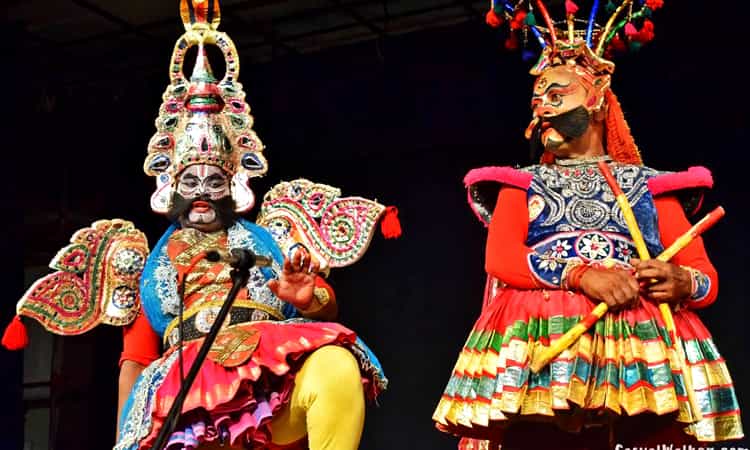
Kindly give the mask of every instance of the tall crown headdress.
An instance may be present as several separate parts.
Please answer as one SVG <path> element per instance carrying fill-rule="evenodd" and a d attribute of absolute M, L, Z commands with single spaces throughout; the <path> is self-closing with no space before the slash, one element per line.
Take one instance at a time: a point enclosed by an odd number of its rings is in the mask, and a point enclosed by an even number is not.
<path fill-rule="evenodd" d="M 616 67 L 610 59 L 617 51 L 636 50 L 654 38 L 654 25 L 649 19 L 653 11 L 663 7 L 663 0 L 607 0 L 603 7 L 601 0 L 591 0 L 587 18 L 578 18 L 580 7 L 572 0 L 554 2 L 555 12 L 564 12 L 563 20 L 553 20 L 543 0 L 491 0 L 491 8 L 486 17 L 488 25 L 499 27 L 505 22 L 509 23 L 510 33 L 505 42 L 505 47 L 512 50 L 519 47 L 519 36 L 524 42 L 524 58 L 529 59 L 535 55 L 529 47 L 529 37 L 533 37 L 541 51 L 538 60 L 530 71 L 532 75 L 540 75 L 549 68 L 562 65 L 570 67 L 586 84 L 597 87 L 586 108 L 597 109 L 607 102 L 606 131 L 607 153 L 616 161 L 638 165 L 642 164 L 641 156 L 626 121 L 618 100 L 610 88 L 610 77 Z M 553 162 L 554 156 L 546 151 L 542 156 L 542 163 Z M 603 17 L 607 20 L 598 23 Z"/>
<path fill-rule="evenodd" d="M 144 163 L 146 175 L 156 176 L 157 188 L 151 198 L 151 206 L 154 211 L 164 213 L 168 211 L 176 178 L 183 169 L 193 164 L 208 164 L 220 167 L 231 177 L 231 189 L 238 213 L 245 211 L 254 206 L 255 198 L 248 182 L 250 178 L 264 175 L 267 170 L 267 162 L 263 155 L 264 145 L 252 129 L 253 120 L 239 79 L 239 58 L 234 44 L 227 34 L 217 31 L 220 20 L 219 0 L 181 0 L 180 11 L 186 32 L 176 41 L 169 66 L 170 82 L 164 93 L 156 124 L 157 131 L 148 143 L 148 154 Z M 218 81 L 213 75 L 205 49 L 208 44 L 218 47 L 224 58 L 226 69 L 223 78 Z M 197 55 L 190 79 L 183 72 L 184 57 L 189 48 L 197 46 Z"/>

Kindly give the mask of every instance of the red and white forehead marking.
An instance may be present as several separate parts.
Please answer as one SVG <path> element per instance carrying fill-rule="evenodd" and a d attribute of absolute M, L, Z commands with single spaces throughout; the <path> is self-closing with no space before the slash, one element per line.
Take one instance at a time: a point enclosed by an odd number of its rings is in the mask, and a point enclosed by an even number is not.
<path fill-rule="evenodd" d="M 218 174 L 226 178 L 226 175 L 221 168 L 212 165 L 206 164 L 197 164 L 189 166 L 185 169 L 182 175 L 190 174 L 197 177 L 202 181 L 208 177 L 213 175 Z"/>

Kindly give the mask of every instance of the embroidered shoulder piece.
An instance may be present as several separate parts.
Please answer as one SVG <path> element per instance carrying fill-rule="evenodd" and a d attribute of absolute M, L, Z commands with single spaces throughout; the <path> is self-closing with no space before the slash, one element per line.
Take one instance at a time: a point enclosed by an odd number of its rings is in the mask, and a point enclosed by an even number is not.
<path fill-rule="evenodd" d="M 279 183 L 266 194 L 256 223 L 268 229 L 287 257 L 300 245 L 304 246 L 321 265 L 321 270 L 351 265 L 362 257 L 369 246 L 379 220 L 385 210 L 384 206 L 374 201 L 358 197 L 340 197 L 341 193 L 339 189 L 323 184 L 317 184 L 305 179 L 298 179 L 293 181 Z"/>
<path fill-rule="evenodd" d="M 50 268 L 57 270 L 36 281 L 23 296 L 17 305 L 17 313 L 37 320 L 50 332 L 63 335 L 76 335 L 86 332 L 100 323 L 120 326 L 129 324 L 133 321 L 140 307 L 138 284 L 148 253 L 147 238 L 131 222 L 119 219 L 95 221 L 90 227 L 82 229 L 73 234 L 69 245 L 60 250 L 50 263 Z"/>
<path fill-rule="evenodd" d="M 464 183 L 467 189 L 468 201 L 472 209 L 481 222 L 486 226 L 489 224 L 495 205 L 499 191 L 503 184 L 524 189 L 528 189 L 531 183 L 533 176 L 527 169 L 516 169 L 508 166 L 502 167 L 496 166 L 494 167 L 486 167 L 471 170 L 464 178 Z"/>
<path fill-rule="evenodd" d="M 664 194 L 673 194 L 677 195 L 688 215 L 692 215 L 699 209 L 702 202 L 704 191 L 713 187 L 713 180 L 711 172 L 706 167 L 696 166 L 690 168 L 686 171 L 660 174 L 648 180 L 648 186 L 652 195 L 656 196 Z"/>

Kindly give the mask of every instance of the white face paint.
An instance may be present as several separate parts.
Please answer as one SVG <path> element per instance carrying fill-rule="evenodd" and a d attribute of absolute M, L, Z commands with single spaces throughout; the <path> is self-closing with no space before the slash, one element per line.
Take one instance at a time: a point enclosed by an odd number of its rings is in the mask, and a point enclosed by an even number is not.
<path fill-rule="evenodd" d="M 231 195 L 229 178 L 220 168 L 210 165 L 201 164 L 189 166 L 180 174 L 177 185 L 177 192 L 183 197 L 188 200 L 198 198 L 202 196 L 207 196 L 212 200 L 217 200 L 225 197 Z M 193 203 L 188 215 L 189 221 L 195 224 L 207 224 L 216 221 L 216 213 L 210 203 L 196 199 Z"/>

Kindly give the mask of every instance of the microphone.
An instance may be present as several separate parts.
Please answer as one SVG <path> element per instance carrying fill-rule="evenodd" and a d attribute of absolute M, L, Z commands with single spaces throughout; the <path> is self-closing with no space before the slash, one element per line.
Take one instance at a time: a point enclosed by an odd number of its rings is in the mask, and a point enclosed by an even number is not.
<path fill-rule="evenodd" d="M 207 261 L 215 262 L 224 261 L 234 268 L 239 269 L 249 269 L 256 266 L 259 267 L 270 267 L 274 261 L 271 258 L 256 254 L 250 250 L 246 249 L 232 249 L 229 251 L 218 249 L 212 249 L 205 252 Z"/>

